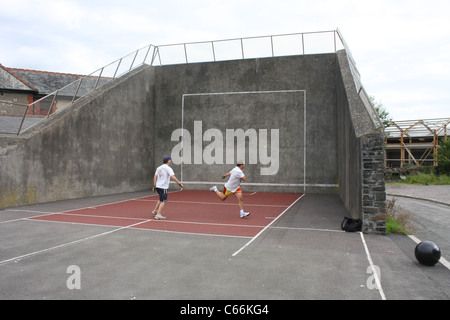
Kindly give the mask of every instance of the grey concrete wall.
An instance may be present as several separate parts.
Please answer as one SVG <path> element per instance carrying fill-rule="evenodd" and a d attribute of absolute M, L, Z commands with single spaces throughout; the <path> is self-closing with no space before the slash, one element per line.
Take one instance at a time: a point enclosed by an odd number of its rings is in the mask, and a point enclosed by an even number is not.
<path fill-rule="evenodd" d="M 0 208 L 19 205 L 147 189 L 154 165 L 152 161 L 153 111 L 149 102 L 153 99 L 154 69 L 147 66 L 138 69 L 118 80 L 106 85 L 91 95 L 77 101 L 73 107 L 57 114 L 42 124 L 32 129 L 19 137 L 4 136 L 0 138 Z"/>
<path fill-rule="evenodd" d="M 338 68 L 336 73 L 337 77 L 338 136 L 339 164 L 339 194 L 352 218 L 363 220 L 363 232 L 384 234 L 386 230 L 386 196 L 383 172 L 384 164 L 384 150 L 383 146 L 384 140 L 379 121 L 373 117 L 373 110 L 368 110 L 358 95 L 345 50 L 337 52 Z"/>
<path fill-rule="evenodd" d="M 360 219 L 362 206 L 361 197 L 361 141 L 356 136 L 351 117 L 349 103 L 345 87 L 344 80 L 342 73 L 349 72 L 345 67 L 345 64 L 341 60 L 336 74 L 337 88 L 338 128 L 338 141 L 339 163 L 339 194 L 346 207 L 354 219 Z M 348 81 L 352 81 L 350 78 Z"/>
<path fill-rule="evenodd" d="M 245 170 L 248 179 L 245 190 L 263 191 L 320 192 L 326 193 L 337 192 L 338 172 L 336 85 L 336 54 L 331 54 L 260 59 L 166 66 L 156 68 L 155 99 L 157 130 L 155 138 L 155 162 L 160 162 L 163 156 L 172 152 L 178 141 L 171 141 L 171 136 L 175 130 L 183 126 L 193 135 L 195 121 L 202 121 L 204 131 L 213 128 L 217 129 L 225 136 L 226 130 L 279 129 L 280 139 L 279 169 L 276 175 L 261 175 L 261 168 L 267 167 L 258 160 L 253 164 L 248 164 Z M 220 180 L 220 175 L 234 168 L 232 164 L 216 164 L 209 166 L 203 162 L 195 164 L 192 156 L 191 164 L 173 164 L 175 172 L 179 179 L 183 170 L 183 180 L 188 182 L 201 181 L 205 183 L 192 185 L 192 187 L 206 189 Z M 200 147 L 204 149 L 212 142 L 204 141 Z M 283 187 L 273 184 L 288 184 L 296 186 Z M 247 164 L 251 155 L 247 154 Z M 228 151 L 223 147 L 224 154 Z"/>

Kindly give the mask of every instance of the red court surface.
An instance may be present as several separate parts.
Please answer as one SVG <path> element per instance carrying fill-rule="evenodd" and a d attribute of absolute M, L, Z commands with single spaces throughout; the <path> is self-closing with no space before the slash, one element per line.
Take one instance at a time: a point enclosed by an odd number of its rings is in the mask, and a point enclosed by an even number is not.
<path fill-rule="evenodd" d="M 240 237 L 253 237 L 288 209 L 302 195 L 296 194 L 262 193 L 244 193 L 244 209 L 251 213 L 249 217 L 241 219 L 239 215 L 239 210 L 236 196 L 231 196 L 225 201 L 221 201 L 212 191 L 174 191 L 169 193 L 169 200 L 164 209 L 163 214 L 168 220 L 154 220 L 152 212 L 159 197 L 155 195 L 108 204 L 45 215 L 29 218 L 35 220 L 74 223 L 165 231 Z"/>

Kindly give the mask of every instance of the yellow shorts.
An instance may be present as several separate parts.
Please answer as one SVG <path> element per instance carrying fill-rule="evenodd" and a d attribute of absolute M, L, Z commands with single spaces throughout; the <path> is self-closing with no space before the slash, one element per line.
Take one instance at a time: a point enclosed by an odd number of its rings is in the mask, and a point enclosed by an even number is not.
<path fill-rule="evenodd" d="M 229 191 L 231 190 L 226 189 L 225 185 L 224 187 L 223 194 L 227 197 L 233 194 L 238 193 L 242 193 L 242 192 L 241 188 L 239 188 L 234 192 Z"/>

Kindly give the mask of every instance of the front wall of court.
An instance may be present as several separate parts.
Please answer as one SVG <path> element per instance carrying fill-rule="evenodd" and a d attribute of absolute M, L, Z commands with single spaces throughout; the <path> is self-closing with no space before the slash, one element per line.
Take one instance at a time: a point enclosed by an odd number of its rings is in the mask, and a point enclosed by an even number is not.
<path fill-rule="evenodd" d="M 241 151 L 237 138 L 233 141 L 227 140 L 227 133 L 245 133 L 245 152 L 247 183 L 245 187 L 248 191 L 336 192 L 338 181 L 338 152 L 337 139 L 338 133 L 336 91 L 336 54 L 300 56 L 164 66 L 155 68 L 155 80 L 154 101 L 155 119 L 154 160 L 157 165 L 164 155 L 175 155 L 173 166 L 176 175 L 184 180 L 186 187 L 206 189 L 220 180 L 220 176 L 232 169 L 234 164 L 230 159 L 237 161 Z M 183 133 L 183 145 L 181 139 L 176 130 Z M 230 150 L 230 145 L 234 145 L 234 149 Z M 181 160 L 175 157 L 181 155 Z"/>

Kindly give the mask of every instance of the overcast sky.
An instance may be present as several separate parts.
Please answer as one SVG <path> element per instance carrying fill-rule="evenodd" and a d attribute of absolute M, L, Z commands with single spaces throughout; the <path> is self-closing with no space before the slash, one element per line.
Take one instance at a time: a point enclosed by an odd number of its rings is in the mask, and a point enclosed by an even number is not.
<path fill-rule="evenodd" d="M 150 1 L 138 0 L 0 0 L 0 64 L 9 67 L 81 74 L 87 74 L 137 49 L 149 44 L 160 45 L 164 44 L 304 32 L 340 29 L 352 52 L 367 92 L 385 107 L 394 120 L 424 119 L 450 117 L 450 18 L 450 0 L 373 0 L 369 1 L 361 0 L 235 0 L 179 0 Z"/>

